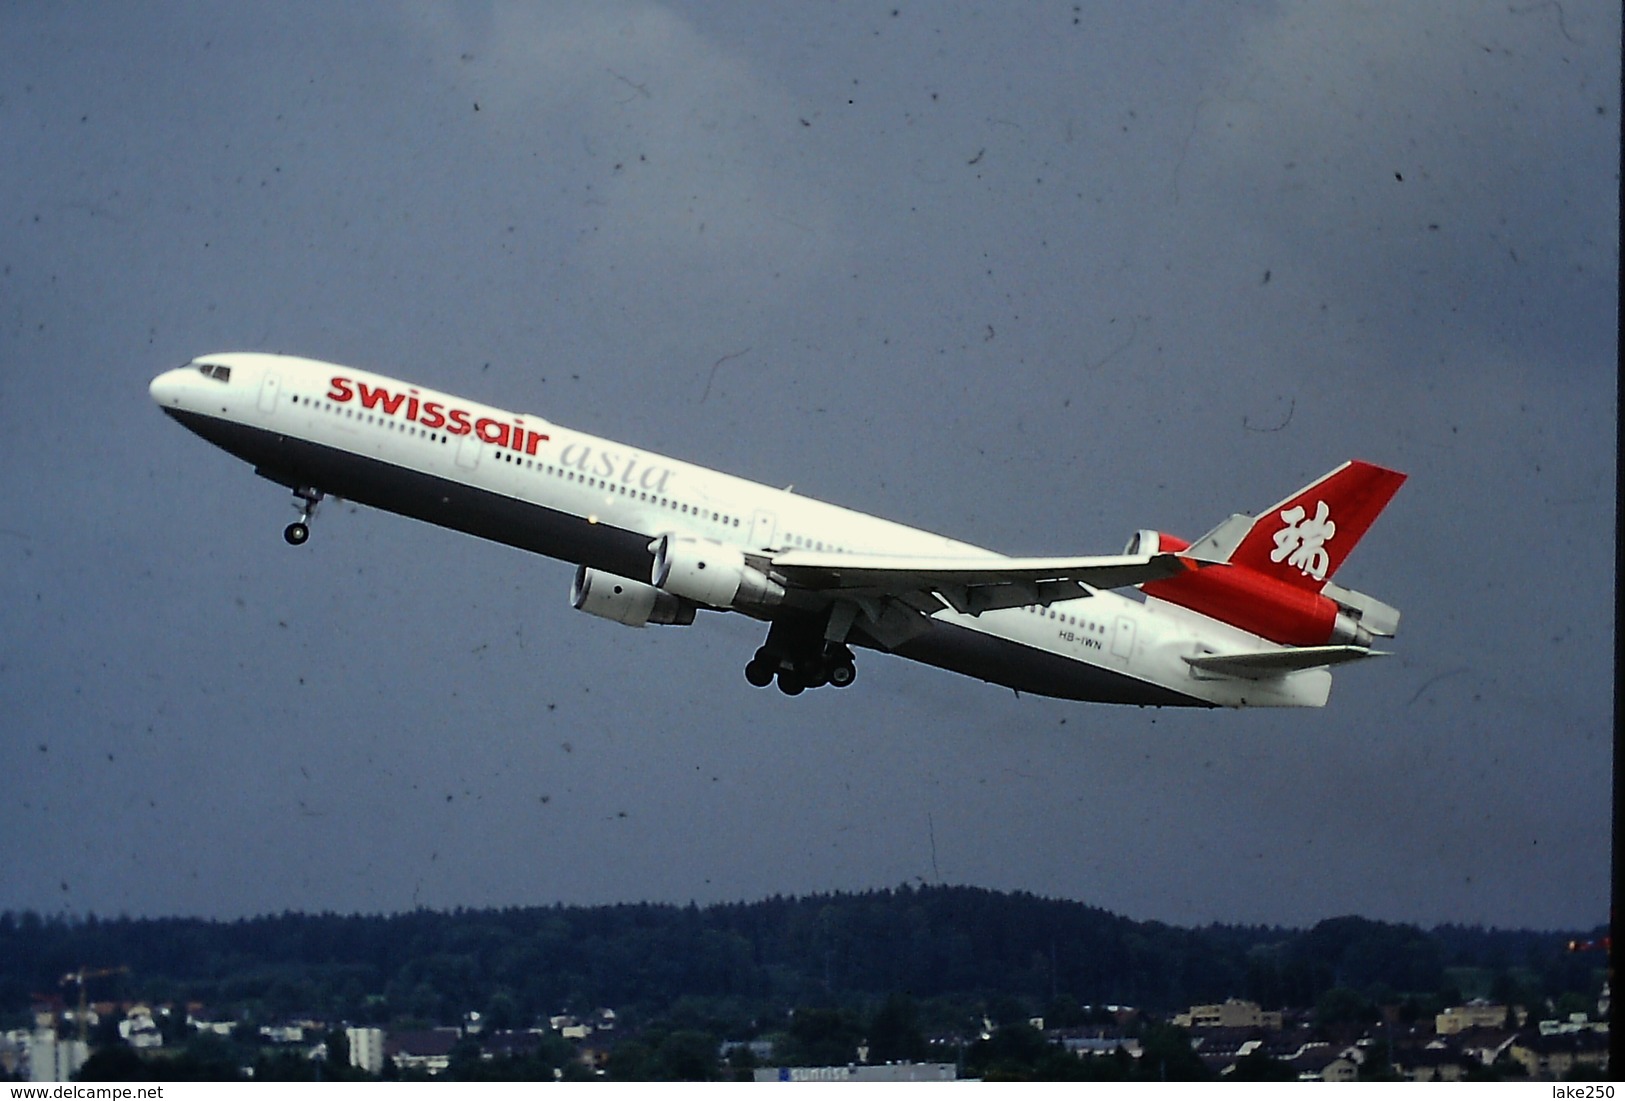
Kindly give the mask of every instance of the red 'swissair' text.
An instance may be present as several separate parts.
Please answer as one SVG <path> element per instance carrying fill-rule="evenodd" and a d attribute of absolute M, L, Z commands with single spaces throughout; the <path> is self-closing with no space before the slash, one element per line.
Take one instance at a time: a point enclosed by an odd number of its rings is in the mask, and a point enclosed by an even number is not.
<path fill-rule="evenodd" d="M 533 456 L 540 445 L 550 439 L 549 435 L 526 428 L 522 419 L 515 417 L 512 422 L 486 417 L 476 417 L 472 412 L 433 400 L 421 400 L 419 391 L 413 387 L 403 394 L 342 377 L 332 377 L 326 397 L 337 404 L 358 401 L 362 408 L 391 416 L 401 416 L 427 429 L 440 430 L 452 436 L 466 436 L 472 433 L 485 443 Z"/>

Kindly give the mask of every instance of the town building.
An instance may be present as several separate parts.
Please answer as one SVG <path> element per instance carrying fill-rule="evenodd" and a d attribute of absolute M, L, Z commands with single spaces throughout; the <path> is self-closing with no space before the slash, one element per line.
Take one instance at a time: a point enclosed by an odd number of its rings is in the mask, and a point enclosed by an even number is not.
<path fill-rule="evenodd" d="M 374 1075 L 382 1074 L 385 1056 L 385 1039 L 383 1030 L 378 1028 L 361 1028 L 351 1027 L 346 1029 L 349 1051 L 349 1062 L 351 1066 L 356 1067 Z"/>
<path fill-rule="evenodd" d="M 1475 1060 L 1456 1049 L 1439 1045 L 1397 1050 L 1392 1053 L 1390 1065 L 1395 1075 L 1405 1080 L 1423 1082 L 1452 1082 L 1464 1080 Z"/>
<path fill-rule="evenodd" d="M 89 1056 L 88 1044 L 78 1039 L 60 1039 L 53 1029 L 39 1028 L 31 1035 L 28 1046 L 29 1082 L 70 1082 Z"/>
<path fill-rule="evenodd" d="M 1607 1070 L 1609 1037 L 1606 1032 L 1585 1031 L 1547 1035 L 1525 1033 L 1519 1036 L 1510 1047 L 1511 1058 L 1523 1066 L 1531 1078 L 1547 1080 L 1562 1080 L 1579 1066 L 1598 1071 Z"/>
<path fill-rule="evenodd" d="M 1440 1035 L 1451 1035 L 1473 1028 L 1501 1028 L 1506 1022 L 1508 1009 L 1506 1005 L 1491 1003 L 1481 999 L 1475 999 L 1464 1006 L 1448 1008 L 1436 1016 L 1435 1031 Z M 1524 1015 L 1519 1013 L 1517 1022 L 1521 1028 Z"/>
<path fill-rule="evenodd" d="M 1284 1060 L 1295 1070 L 1300 1081 L 1352 1082 L 1356 1080 L 1360 1063 L 1349 1049 L 1339 1049 L 1330 1044 L 1313 1043 L 1304 1045 L 1297 1053 Z"/>
<path fill-rule="evenodd" d="M 461 1036 L 457 1028 L 434 1028 L 436 1029 L 389 1033 L 385 1045 L 385 1054 L 402 1070 L 421 1071 L 430 1075 L 438 1075 L 449 1067 L 451 1053 Z"/>
<path fill-rule="evenodd" d="M 1174 1016 L 1173 1022 L 1176 1026 L 1191 1029 L 1231 1028 L 1281 1030 L 1283 1023 L 1282 1014 L 1278 1011 L 1263 1011 L 1259 1005 L 1253 1002 L 1228 998 L 1223 1004 L 1192 1006 L 1188 1012 Z"/>
<path fill-rule="evenodd" d="M 127 1009 L 123 1018 L 118 1023 L 118 1030 L 121 1037 L 130 1047 L 141 1050 L 163 1047 L 163 1038 L 161 1032 L 154 1018 L 151 1008 L 144 1004 L 136 1004 Z"/>

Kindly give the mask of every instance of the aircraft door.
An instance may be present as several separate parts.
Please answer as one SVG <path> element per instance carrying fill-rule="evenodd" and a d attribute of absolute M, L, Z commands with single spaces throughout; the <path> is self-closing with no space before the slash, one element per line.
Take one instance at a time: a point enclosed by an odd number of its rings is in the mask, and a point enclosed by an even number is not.
<path fill-rule="evenodd" d="M 258 400 L 258 408 L 260 412 L 268 415 L 275 412 L 280 387 L 279 378 L 276 374 L 267 372 L 262 379 Z"/>
<path fill-rule="evenodd" d="M 776 519 L 774 513 L 764 510 L 756 510 L 753 514 L 750 545 L 755 548 L 766 548 L 772 545 L 776 528 Z"/>
<path fill-rule="evenodd" d="M 478 466 L 483 443 L 475 432 L 470 432 L 459 439 L 456 455 L 456 462 L 459 467 L 470 470 L 475 470 Z"/>
<path fill-rule="evenodd" d="M 1128 616 L 1119 616 L 1115 621 L 1112 638 L 1111 649 L 1113 654 L 1126 660 L 1132 657 L 1135 638 L 1135 622 Z"/>

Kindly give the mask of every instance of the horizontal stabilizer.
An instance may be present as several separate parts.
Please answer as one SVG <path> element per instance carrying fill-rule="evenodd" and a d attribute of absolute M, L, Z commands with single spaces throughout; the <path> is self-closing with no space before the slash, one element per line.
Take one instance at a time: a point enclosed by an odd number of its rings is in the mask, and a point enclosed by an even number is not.
<path fill-rule="evenodd" d="M 1277 677 L 1308 669 L 1317 668 L 1378 656 L 1385 656 L 1386 652 L 1354 645 L 1327 645 L 1233 654 L 1214 654 L 1183 658 L 1192 668 L 1217 675 L 1249 679 Z"/>
<path fill-rule="evenodd" d="M 1205 562 L 1228 562 L 1238 546 L 1257 522 L 1255 518 L 1241 513 L 1236 513 L 1193 543 L 1185 553 L 1190 558 Z"/>

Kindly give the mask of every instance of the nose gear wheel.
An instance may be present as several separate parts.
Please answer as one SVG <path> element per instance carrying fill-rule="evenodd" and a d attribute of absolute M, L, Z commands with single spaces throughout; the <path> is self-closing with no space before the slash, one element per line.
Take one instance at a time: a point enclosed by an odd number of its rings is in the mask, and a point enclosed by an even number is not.
<path fill-rule="evenodd" d="M 293 489 L 293 494 L 298 502 L 301 514 L 299 520 L 289 524 L 284 530 L 284 539 L 290 546 L 301 546 L 308 540 L 310 533 L 310 523 L 316 511 L 317 507 L 324 498 L 323 492 L 312 487 L 303 486 Z"/>

